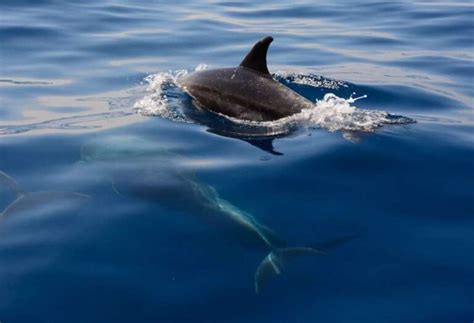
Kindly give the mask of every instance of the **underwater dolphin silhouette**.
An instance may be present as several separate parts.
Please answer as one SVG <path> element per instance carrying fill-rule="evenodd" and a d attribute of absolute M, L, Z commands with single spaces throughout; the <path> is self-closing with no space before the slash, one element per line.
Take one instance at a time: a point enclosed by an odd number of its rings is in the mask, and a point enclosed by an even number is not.
<path fill-rule="evenodd" d="M 139 137 L 125 135 L 121 136 L 110 136 L 84 144 L 81 148 L 81 162 L 77 166 L 86 167 L 92 167 L 96 163 L 105 163 L 102 167 L 110 173 L 112 188 L 118 195 L 123 197 L 129 195 L 155 201 L 163 206 L 190 214 L 210 216 L 210 219 L 217 217 L 240 228 L 260 241 L 267 254 L 257 267 L 254 278 L 254 287 L 257 294 L 261 292 L 265 285 L 274 277 L 281 275 L 290 261 L 301 256 L 314 256 L 323 255 L 335 247 L 350 240 L 353 236 L 338 238 L 337 240 L 305 246 L 291 247 L 270 228 L 262 223 L 251 214 L 241 209 L 222 197 L 214 187 L 200 181 L 192 172 L 180 171 L 182 167 L 174 166 L 187 162 L 185 158 L 168 150 L 164 147 L 157 147 L 156 142 Z"/>
<path fill-rule="evenodd" d="M 266 59 L 268 48 L 273 39 L 270 35 L 257 42 L 243 60 L 238 67 L 197 71 L 183 76 L 178 79 L 178 83 L 194 100 L 195 105 L 216 113 L 242 120 L 259 121 L 270 121 L 280 119 L 295 114 L 306 108 L 315 107 L 312 102 L 280 83 L 273 79 L 268 70 Z"/>

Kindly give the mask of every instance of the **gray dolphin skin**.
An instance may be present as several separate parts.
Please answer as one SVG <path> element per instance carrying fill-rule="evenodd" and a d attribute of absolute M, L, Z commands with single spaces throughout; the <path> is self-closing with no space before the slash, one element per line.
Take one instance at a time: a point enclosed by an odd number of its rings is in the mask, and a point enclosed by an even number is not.
<path fill-rule="evenodd" d="M 271 121 L 283 118 L 299 112 L 303 109 L 314 107 L 312 102 L 280 83 L 274 80 L 268 71 L 266 59 L 268 49 L 273 37 L 265 37 L 256 43 L 238 67 L 197 71 L 186 75 L 178 79 L 178 85 L 193 98 L 196 105 L 207 110 L 237 119 L 255 121 Z"/>

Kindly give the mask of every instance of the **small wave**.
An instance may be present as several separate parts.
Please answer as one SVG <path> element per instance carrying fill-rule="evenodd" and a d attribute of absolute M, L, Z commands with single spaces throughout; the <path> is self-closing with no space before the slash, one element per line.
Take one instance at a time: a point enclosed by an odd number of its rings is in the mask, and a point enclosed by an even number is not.
<path fill-rule="evenodd" d="M 305 109 L 298 113 L 278 120 L 261 122 L 237 119 L 221 114 L 217 114 L 237 124 L 252 127 L 262 127 L 268 129 L 281 129 L 296 125 L 303 125 L 309 127 L 322 128 L 332 131 L 355 131 L 370 132 L 386 124 L 403 124 L 416 122 L 412 119 L 402 116 L 392 115 L 384 111 L 361 109 L 355 106 L 355 102 L 368 96 L 352 97 L 354 93 L 347 99 L 339 97 L 333 93 L 326 93 L 322 99 L 316 100 L 312 108 Z M 157 116 L 177 122 L 195 122 L 184 113 L 184 100 L 186 96 L 177 83 L 178 78 L 187 74 L 188 70 L 178 70 L 153 74 L 146 77 L 144 82 L 148 83 L 147 90 L 148 94 L 134 105 L 135 110 L 139 113 L 146 116 Z M 347 88 L 348 84 L 342 81 L 334 80 L 311 74 L 306 75 L 291 72 L 279 71 L 272 75 L 277 80 L 284 83 L 294 83 L 313 87 L 337 90 L 341 87 Z M 201 64 L 196 67 L 195 71 L 206 69 L 206 65 Z"/>

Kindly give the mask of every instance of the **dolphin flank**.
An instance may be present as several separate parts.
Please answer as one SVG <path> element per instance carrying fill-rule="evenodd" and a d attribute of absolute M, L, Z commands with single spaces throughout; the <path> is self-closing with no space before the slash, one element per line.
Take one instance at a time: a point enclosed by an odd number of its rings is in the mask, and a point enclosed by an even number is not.
<path fill-rule="evenodd" d="M 310 108 L 314 106 L 312 102 L 282 84 L 273 79 L 268 70 L 266 59 L 268 48 L 273 39 L 272 37 L 265 37 L 256 43 L 238 67 L 207 70 L 193 72 L 178 79 L 179 84 L 194 100 L 195 105 L 204 109 L 230 117 L 243 120 L 258 121 L 271 121 L 283 118 L 297 113 L 306 108 Z"/>

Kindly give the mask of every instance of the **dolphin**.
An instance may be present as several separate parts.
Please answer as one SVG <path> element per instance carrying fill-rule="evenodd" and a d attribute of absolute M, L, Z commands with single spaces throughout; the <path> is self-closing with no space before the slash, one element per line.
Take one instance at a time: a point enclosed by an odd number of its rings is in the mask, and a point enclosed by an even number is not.
<path fill-rule="evenodd" d="M 238 67 L 197 71 L 183 76 L 177 80 L 182 89 L 193 98 L 193 102 L 197 107 L 232 118 L 256 122 L 277 120 L 297 113 L 304 109 L 315 107 L 312 102 L 272 78 L 267 67 L 266 55 L 273 38 L 269 36 L 257 42 L 243 60 Z"/>
<path fill-rule="evenodd" d="M 188 214 L 206 216 L 212 219 L 217 217 L 240 228 L 258 240 L 267 253 L 256 269 L 254 277 L 254 287 L 256 294 L 261 293 L 265 285 L 274 277 L 281 275 L 290 261 L 300 256 L 313 256 L 324 255 L 335 247 L 353 238 L 353 236 L 343 237 L 336 240 L 299 247 L 291 247 L 270 228 L 260 222 L 257 218 L 223 198 L 215 188 L 199 180 L 192 170 L 182 170 L 187 158 L 175 153 L 169 147 L 161 146 L 155 140 L 129 135 L 113 136 L 99 138 L 83 144 L 81 148 L 81 162 L 77 166 L 86 167 L 100 166 L 101 170 L 107 173 L 114 192 L 121 197 L 132 196 L 143 199 L 151 200 L 167 208 L 180 211 Z"/>
<path fill-rule="evenodd" d="M 121 177 L 122 183 L 115 182 L 113 188 L 115 192 L 122 196 L 127 193 L 144 198 L 152 199 L 164 206 L 183 211 L 190 214 L 219 217 L 233 224 L 253 236 L 263 244 L 268 253 L 258 266 L 254 278 L 255 293 L 259 294 L 270 279 L 281 274 L 288 263 L 293 259 L 299 256 L 312 255 L 325 255 L 327 251 L 319 246 L 287 247 L 286 242 L 270 228 L 262 223 L 251 214 L 241 209 L 219 195 L 218 191 L 213 186 L 200 182 L 190 174 L 171 174 L 167 167 L 164 172 L 158 170 L 143 176 L 124 165 L 128 172 L 130 172 L 131 178 Z M 132 179 L 135 183 L 127 183 L 127 188 L 122 184 L 124 179 L 128 181 Z"/>

